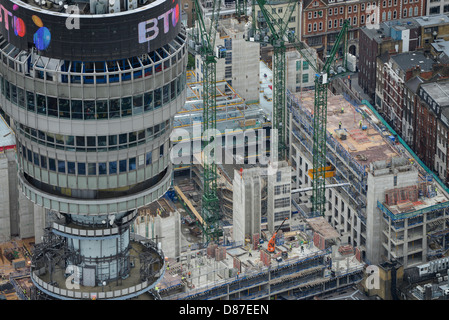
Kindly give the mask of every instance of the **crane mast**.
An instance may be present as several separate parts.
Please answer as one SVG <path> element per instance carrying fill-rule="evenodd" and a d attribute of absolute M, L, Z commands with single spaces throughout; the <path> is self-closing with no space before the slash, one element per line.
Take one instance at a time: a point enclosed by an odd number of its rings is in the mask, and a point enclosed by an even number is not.
<path fill-rule="evenodd" d="M 210 24 L 207 25 L 204 20 L 203 11 L 199 3 L 199 0 L 195 0 L 195 7 L 200 48 L 199 53 L 201 56 L 203 77 L 202 82 L 203 115 L 202 128 L 202 139 L 206 146 L 216 143 L 215 139 L 218 139 L 215 135 L 217 118 L 216 113 L 216 69 L 217 57 L 215 49 L 215 41 L 218 23 L 220 7 L 220 1 L 213 0 L 211 9 Z M 214 149 L 209 147 L 207 150 L 202 152 L 203 176 L 203 191 L 201 213 L 204 223 L 201 225 L 203 230 L 203 237 L 206 242 L 218 242 L 221 232 L 219 224 L 219 200 L 217 194 L 217 167 Z M 222 146 L 220 141 L 216 146 Z"/>
<path fill-rule="evenodd" d="M 343 45 L 342 54 L 343 52 L 342 67 L 344 72 L 340 72 L 340 76 L 346 72 L 346 58 L 345 60 L 347 30 L 349 25 L 349 21 L 345 20 L 341 30 L 337 37 L 333 47 L 322 68 L 316 75 L 315 80 L 314 112 L 313 123 L 313 159 L 312 200 L 312 213 L 316 215 L 324 215 L 326 210 L 325 183 L 325 179 L 327 163 L 326 150 L 327 152 L 327 99 L 330 74 L 330 70 L 338 51 L 341 42 Z M 334 73 L 339 74 L 338 71 Z"/>
<path fill-rule="evenodd" d="M 347 33 L 350 22 L 345 20 L 331 51 L 323 63 L 318 63 L 309 52 L 309 48 L 293 34 L 288 29 L 288 23 L 297 1 L 291 0 L 283 18 L 279 19 L 273 15 L 276 10 L 267 10 L 271 3 L 266 0 L 253 0 L 258 5 L 270 32 L 269 41 L 273 48 L 273 119 L 272 128 L 277 130 L 278 150 L 278 159 L 283 160 L 288 158 L 286 123 L 286 42 L 292 43 L 301 55 L 309 64 L 316 74 L 315 81 L 314 111 L 313 120 L 313 142 L 312 211 L 313 215 L 324 215 L 326 202 L 325 191 L 327 137 L 327 102 L 328 86 L 332 78 L 346 74 Z M 342 65 L 331 73 L 331 68 L 335 63 L 338 50 L 342 44 Z M 255 12 L 253 8 L 253 28 L 252 33 L 256 35 Z"/>
<path fill-rule="evenodd" d="M 265 0 L 254 0 L 258 5 L 263 16 L 263 20 L 267 25 L 267 32 L 269 29 L 269 42 L 273 47 L 273 63 L 272 67 L 273 73 L 273 104 L 272 127 L 275 131 L 275 136 L 272 137 L 276 139 L 277 147 L 277 160 L 286 160 L 288 156 L 287 153 L 286 109 L 286 42 L 291 41 L 292 35 L 288 29 L 288 24 L 296 5 L 295 1 L 290 2 L 282 17 L 280 17 L 272 11 L 268 10 L 269 2 Z M 255 11 L 253 8 L 253 29 L 255 26 Z M 258 39 L 262 41 L 265 39 Z"/>
<path fill-rule="evenodd" d="M 265 0 L 253 0 L 253 35 L 256 27 L 254 3 L 258 5 L 262 14 L 268 33 L 261 40 L 266 41 L 267 37 L 273 48 L 273 112 L 272 127 L 276 134 L 273 138 L 277 143 L 277 160 L 284 160 L 288 159 L 286 111 L 286 42 L 293 43 L 302 56 L 316 72 L 315 87 L 313 152 L 312 213 L 324 215 L 325 211 L 325 184 L 327 117 L 327 95 L 331 66 L 335 59 L 339 45 L 343 40 L 343 61 L 345 61 L 346 47 L 346 34 L 350 22 L 345 21 L 332 50 L 325 62 L 323 67 L 318 66 L 310 56 L 306 45 L 297 39 L 288 29 L 288 25 L 297 1 L 290 1 L 283 17 L 276 16 L 265 7 L 270 4 Z M 208 145 L 215 142 L 217 147 L 222 143 L 216 143 L 215 138 L 217 117 L 216 110 L 216 68 L 217 58 L 221 57 L 215 50 L 215 41 L 220 9 L 220 0 L 212 0 L 210 22 L 207 26 L 204 20 L 203 11 L 198 0 L 194 1 L 197 20 L 198 39 L 202 64 L 202 81 L 203 115 L 202 140 Z M 214 148 L 202 152 L 203 174 L 203 190 L 201 216 L 205 223 L 201 225 L 205 242 L 217 242 L 222 233 L 219 224 L 219 200 L 217 194 L 217 169 Z M 236 0 L 236 14 L 239 19 L 246 17 L 246 0 Z"/>

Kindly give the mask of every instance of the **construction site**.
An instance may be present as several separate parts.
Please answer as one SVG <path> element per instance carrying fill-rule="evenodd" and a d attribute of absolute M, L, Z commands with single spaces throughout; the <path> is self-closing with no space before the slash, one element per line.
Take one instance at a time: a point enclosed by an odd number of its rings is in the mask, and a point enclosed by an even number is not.
<path fill-rule="evenodd" d="M 244 15 L 233 18 L 221 18 L 211 0 L 204 3 L 195 2 L 196 9 L 207 18 L 194 30 L 190 30 L 189 49 L 196 65 L 185 73 L 185 101 L 172 120 L 172 133 L 169 138 L 171 178 L 156 192 L 131 209 L 121 209 L 112 215 L 95 212 L 74 214 L 45 209 L 42 237 L 18 238 L 0 243 L 0 300 L 64 299 L 71 300 L 235 300 L 404 299 L 425 300 L 449 298 L 448 260 L 449 244 L 449 189 L 429 170 L 367 101 L 355 103 L 345 95 L 331 90 L 331 84 L 349 73 L 343 59 L 348 26 L 345 22 L 326 61 L 316 61 L 308 47 L 296 47 L 285 26 L 278 26 L 260 2 L 259 29 L 255 34 Z M 313 70 L 315 86 L 295 92 L 289 90 L 285 79 L 300 79 L 302 71 L 287 69 L 287 65 L 305 66 Z M 270 62 L 260 60 L 259 40 L 268 38 L 273 53 Z M 379 286 L 373 289 L 366 282 L 372 268 L 379 270 Z M 66 269 L 80 264 L 79 282 L 69 281 L 77 272 Z M 241 56 L 258 66 L 247 71 L 242 66 Z M 286 55 L 286 38 L 295 54 Z M 153 149 L 163 158 L 163 146 Z M 212 151 L 206 147 L 211 140 L 215 143 Z M 215 136 L 203 136 L 207 130 L 212 130 Z M 237 66 L 231 70 L 232 60 Z"/>
<path fill-rule="evenodd" d="M 342 96 L 332 95 L 328 100 L 334 102 L 328 104 L 328 162 L 335 172 L 328 178 L 330 184 L 345 184 L 334 191 L 329 190 L 327 195 L 329 202 L 326 214 L 327 221 L 348 238 L 353 245 L 360 248 L 365 261 L 376 264 L 393 258 L 407 266 L 412 266 L 446 254 L 448 248 L 447 235 L 447 215 L 448 199 L 447 188 L 437 180 L 427 168 L 422 166 L 406 145 L 402 144 L 368 105 L 354 106 Z M 310 184 L 306 170 L 311 167 L 311 110 L 313 106 L 313 92 L 306 92 L 300 96 L 290 95 L 292 154 L 291 160 L 298 187 Z M 293 199 L 293 205 L 306 215 L 310 215 L 311 206 L 307 196 L 296 195 Z"/>
<path fill-rule="evenodd" d="M 36 291 L 34 286 L 31 281 L 29 274 L 29 267 L 30 267 L 32 251 L 34 246 L 34 238 L 29 238 L 27 239 L 18 239 L 13 241 L 1 243 L 0 246 L 0 300 L 30 300 L 31 296 Z"/>

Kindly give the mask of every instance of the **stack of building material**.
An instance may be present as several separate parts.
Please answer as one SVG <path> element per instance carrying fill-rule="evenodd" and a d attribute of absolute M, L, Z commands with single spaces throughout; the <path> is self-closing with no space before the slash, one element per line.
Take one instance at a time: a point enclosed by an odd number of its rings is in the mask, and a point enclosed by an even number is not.
<path fill-rule="evenodd" d="M 313 237 L 313 242 L 315 246 L 316 247 L 322 250 L 326 249 L 325 248 L 325 241 L 324 237 L 320 234 L 316 232 L 314 232 Z"/>
<path fill-rule="evenodd" d="M 11 262 L 19 257 L 19 252 L 11 248 L 5 248 L 3 253 L 6 258 Z"/>
<path fill-rule="evenodd" d="M 234 269 L 235 269 L 239 272 L 241 272 L 241 263 L 240 259 L 236 258 L 238 257 L 233 257 L 233 265 Z"/>
<path fill-rule="evenodd" d="M 428 185 L 427 188 L 427 197 L 431 198 L 436 196 L 437 193 L 436 193 L 435 189 L 436 188 L 430 185 Z"/>
<path fill-rule="evenodd" d="M 240 127 L 245 128 L 243 127 L 252 126 L 256 125 L 256 119 L 249 119 L 245 120 L 241 120 L 239 121 Z"/>
<path fill-rule="evenodd" d="M 347 136 L 347 132 L 343 129 L 335 129 L 336 136 L 342 140 L 346 140 Z"/>
<path fill-rule="evenodd" d="M 360 129 L 354 129 L 349 131 L 352 138 L 359 143 L 367 143 L 370 141 L 365 133 Z"/>
<path fill-rule="evenodd" d="M 255 233 L 254 235 L 253 233 L 252 242 L 252 246 L 253 250 L 257 250 L 259 246 L 260 237 L 259 233 Z"/>
<path fill-rule="evenodd" d="M 16 259 L 12 260 L 12 264 L 14 269 L 24 268 L 26 266 L 25 259 L 23 258 L 18 258 L 20 259 Z"/>
<path fill-rule="evenodd" d="M 418 193 L 419 195 L 418 187 L 415 185 L 407 187 L 387 190 L 385 193 L 385 203 L 390 206 L 393 205 L 401 204 L 407 202 L 416 202 L 418 199 Z"/>
<path fill-rule="evenodd" d="M 215 258 L 216 254 L 216 250 L 218 246 L 217 244 L 213 243 L 211 243 L 207 248 L 207 256 L 210 258 Z"/>
<path fill-rule="evenodd" d="M 221 261 L 226 259 L 226 248 L 224 247 L 219 247 L 215 248 L 215 260 L 217 261 Z"/>
<path fill-rule="evenodd" d="M 354 253 L 354 250 L 352 246 L 350 245 L 342 245 L 344 246 L 340 246 L 338 250 L 341 255 L 349 255 Z"/>
<path fill-rule="evenodd" d="M 412 202 L 407 200 L 397 201 L 398 210 L 399 208 L 400 212 L 406 212 L 414 210 L 414 206 Z"/>
<path fill-rule="evenodd" d="M 265 250 L 260 250 L 260 259 L 262 263 L 266 266 L 270 266 L 271 264 L 271 254 Z"/>

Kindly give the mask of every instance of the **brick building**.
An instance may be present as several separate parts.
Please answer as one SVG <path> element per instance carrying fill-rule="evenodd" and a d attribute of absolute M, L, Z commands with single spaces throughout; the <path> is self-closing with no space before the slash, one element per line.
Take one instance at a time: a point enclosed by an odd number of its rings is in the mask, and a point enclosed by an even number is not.
<path fill-rule="evenodd" d="M 418 99 L 417 96 L 418 90 L 420 86 L 424 81 L 419 75 L 408 80 L 404 85 L 403 117 L 402 138 L 414 151 L 415 147 L 415 133 L 417 130 L 416 121 L 417 123 L 416 112 Z"/>
<path fill-rule="evenodd" d="M 420 26 L 421 30 L 421 45 L 424 51 L 430 53 L 432 48 L 432 43 L 439 40 L 449 40 L 449 17 L 446 15 L 441 14 L 441 15 L 424 16 L 415 19 Z"/>
<path fill-rule="evenodd" d="M 372 2 L 355 0 L 349 1 L 319 0 L 307 0 L 303 2 L 302 22 L 303 20 L 302 31 L 303 29 L 302 39 L 311 47 L 316 49 L 320 57 L 329 50 L 330 50 L 335 40 L 343 25 L 343 21 L 347 19 L 350 20 L 350 29 L 348 33 L 349 47 L 348 45 L 349 54 L 358 55 L 358 37 L 359 27 L 365 25 L 365 12 L 368 5 Z"/>
<path fill-rule="evenodd" d="M 423 15 L 425 11 L 425 0 L 350 0 L 346 1 L 324 0 L 307 0 L 303 2 L 302 19 L 303 40 L 310 46 L 315 48 L 320 56 L 330 48 L 334 42 L 338 33 L 341 29 L 344 19 L 350 20 L 350 29 L 348 34 L 349 44 L 348 48 L 350 53 L 357 56 L 359 55 L 359 38 L 360 28 L 366 26 L 373 28 L 383 22 L 390 21 L 394 21 L 410 17 L 417 17 Z"/>
<path fill-rule="evenodd" d="M 359 68 L 358 83 L 376 104 L 380 104 L 379 99 L 375 99 L 376 73 L 377 63 L 377 58 L 383 54 L 387 53 L 387 55 L 395 53 L 399 53 L 411 51 L 415 51 L 419 44 L 419 36 L 420 26 L 412 19 L 405 19 L 401 20 L 382 22 L 378 29 L 364 27 L 360 29 L 359 43 L 360 47 L 359 62 Z"/>
<path fill-rule="evenodd" d="M 437 174 L 443 182 L 447 183 L 449 179 L 448 149 L 449 127 L 449 65 L 434 60 L 417 51 L 408 53 L 399 54 L 392 56 L 382 65 L 383 74 L 381 82 L 382 90 L 382 106 L 380 111 L 385 119 L 426 165 Z M 382 60 L 378 57 L 378 62 Z"/>
<path fill-rule="evenodd" d="M 419 17 L 425 15 L 425 10 L 426 0 L 379 0 L 379 12 L 380 22 L 388 21 L 393 20 L 398 20 L 411 17 Z"/>
<path fill-rule="evenodd" d="M 416 152 L 417 154 L 427 166 L 435 171 L 443 181 L 447 183 L 449 168 L 448 162 L 449 116 L 449 80 L 444 80 L 421 84 L 418 93 L 417 113 Z"/>
<path fill-rule="evenodd" d="M 413 77 L 419 75 L 425 78 L 430 78 L 433 69 L 432 67 L 435 61 L 427 57 L 421 52 L 408 52 L 406 53 L 398 54 L 391 56 L 388 62 L 383 65 L 383 78 L 382 105 L 380 110 L 383 114 L 386 121 L 389 122 L 393 129 L 400 134 L 402 134 L 403 122 L 403 113 L 405 102 L 404 96 L 405 90 L 404 84 Z"/>
<path fill-rule="evenodd" d="M 428 17 L 414 17 L 398 20 L 381 22 L 379 26 L 375 28 L 362 27 L 360 31 L 359 44 L 360 48 L 359 59 L 359 71 L 358 83 L 372 99 L 377 107 L 380 108 L 382 104 L 382 90 L 378 90 L 375 86 L 373 79 L 375 79 L 374 73 L 378 65 L 376 60 L 384 56 L 384 58 L 394 54 L 418 50 L 422 50 L 426 54 L 441 54 L 442 49 L 434 50 L 443 46 L 444 42 L 449 40 L 449 17 L 444 15 L 436 15 Z M 391 11 L 382 11 L 382 21 L 384 12 L 388 18 Z M 378 86 L 381 79 L 375 78 Z M 395 15 L 393 10 L 393 17 L 397 16 L 397 10 Z M 380 8 L 383 8 L 383 0 Z M 440 44 L 436 47 L 435 42 Z M 413 1 L 413 6 L 417 3 Z M 416 7 L 413 7 L 413 13 Z M 449 57 L 446 62 L 449 62 Z M 388 8 L 388 1 L 386 5 Z"/>

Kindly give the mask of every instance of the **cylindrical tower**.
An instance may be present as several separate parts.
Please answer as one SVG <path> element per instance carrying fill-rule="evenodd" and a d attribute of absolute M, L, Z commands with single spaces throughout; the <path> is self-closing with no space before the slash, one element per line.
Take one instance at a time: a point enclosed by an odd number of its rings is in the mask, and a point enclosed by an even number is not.
<path fill-rule="evenodd" d="M 32 281 L 44 296 L 60 299 L 128 299 L 151 290 L 163 274 L 164 259 L 161 251 L 151 241 L 137 240 L 130 233 L 130 225 L 137 215 L 137 209 L 161 197 L 171 185 L 172 171 L 169 159 L 169 139 L 174 115 L 184 105 L 187 57 L 185 29 L 181 26 L 179 0 L 104 0 L 70 1 L 70 5 L 63 0 L 0 0 L 3 12 L 0 22 L 0 68 L 1 108 L 10 118 L 17 137 L 19 184 L 23 193 L 34 203 L 44 208 L 48 216 L 41 243 L 37 245 L 32 263 Z"/>

